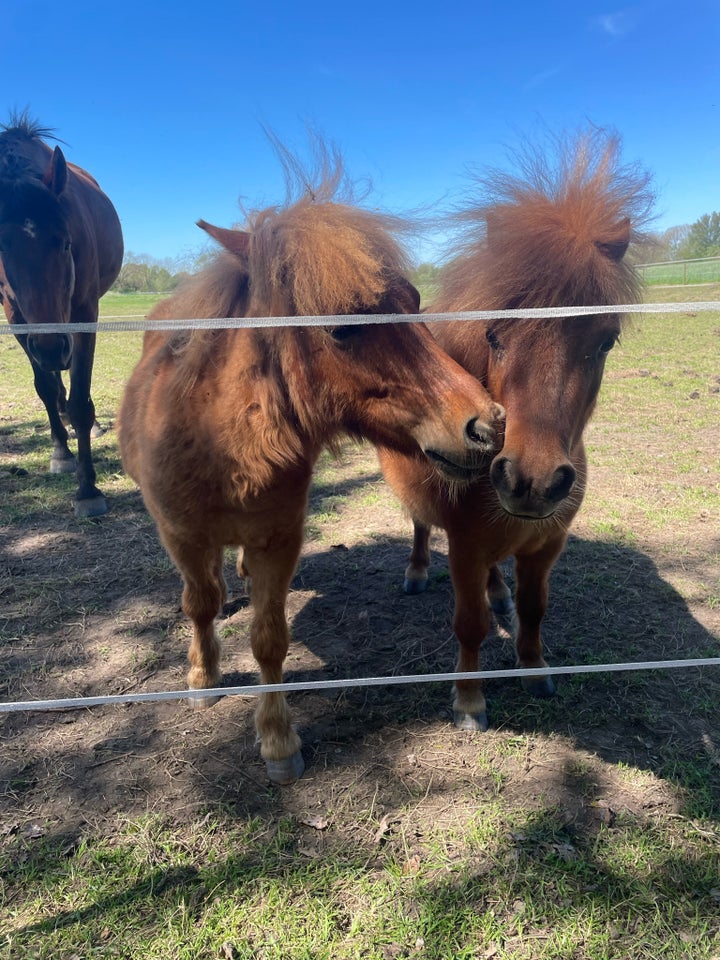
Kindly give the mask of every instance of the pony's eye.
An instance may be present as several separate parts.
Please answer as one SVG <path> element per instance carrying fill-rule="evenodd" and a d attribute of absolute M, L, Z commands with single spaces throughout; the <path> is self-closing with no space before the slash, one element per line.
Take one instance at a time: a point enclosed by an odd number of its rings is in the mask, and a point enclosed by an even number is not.
<path fill-rule="evenodd" d="M 495 334 L 492 330 L 488 329 L 486 332 L 486 338 L 488 343 L 493 350 L 499 350 L 500 346 L 500 342 Z"/>
<path fill-rule="evenodd" d="M 364 329 L 363 325 L 352 325 L 348 324 L 331 328 L 330 332 L 334 340 L 341 343 L 359 335 Z"/>
<path fill-rule="evenodd" d="M 599 349 L 599 354 L 606 354 L 610 352 L 618 341 L 618 337 L 615 335 L 611 335 L 613 336 L 608 337 L 600 344 Z"/>

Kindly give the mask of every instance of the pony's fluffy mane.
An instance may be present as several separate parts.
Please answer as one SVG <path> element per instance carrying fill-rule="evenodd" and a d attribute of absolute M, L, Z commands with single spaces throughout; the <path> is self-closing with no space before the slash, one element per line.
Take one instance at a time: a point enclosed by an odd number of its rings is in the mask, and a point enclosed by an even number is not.
<path fill-rule="evenodd" d="M 636 245 L 645 239 L 642 229 L 649 221 L 654 198 L 648 173 L 636 167 L 620 164 L 620 139 L 599 129 L 556 143 L 557 164 L 552 164 L 553 157 L 527 149 L 518 156 L 519 173 L 515 175 L 494 171 L 475 179 L 484 201 L 460 210 L 451 217 L 460 234 L 450 251 L 439 294 L 431 309 L 440 312 L 469 310 L 630 303 L 640 299 L 640 282 L 629 258 L 613 260 L 606 251 L 626 240 L 630 224 L 630 238 Z"/>
<path fill-rule="evenodd" d="M 247 213 L 245 222 L 238 227 L 251 235 L 246 259 L 220 252 L 211 264 L 184 284 L 162 308 L 162 316 L 189 317 L 223 317 L 243 308 L 236 291 L 241 290 L 250 295 L 247 307 L 255 316 L 269 315 L 273 303 L 285 302 L 288 315 L 333 315 L 371 309 L 387 289 L 388 275 L 406 273 L 410 262 L 397 237 L 410 230 L 410 224 L 398 217 L 354 206 L 354 187 L 346 177 L 341 156 L 336 150 L 327 148 L 318 138 L 313 142 L 314 166 L 308 169 L 278 141 L 268 134 L 284 169 L 286 186 L 285 204 Z"/>

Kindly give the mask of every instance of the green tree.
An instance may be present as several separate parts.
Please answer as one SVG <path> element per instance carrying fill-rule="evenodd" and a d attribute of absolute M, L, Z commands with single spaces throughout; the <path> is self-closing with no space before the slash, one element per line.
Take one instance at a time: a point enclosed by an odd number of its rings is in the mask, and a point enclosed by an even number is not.
<path fill-rule="evenodd" d="M 690 226 L 687 238 L 681 245 L 678 252 L 678 259 L 693 259 L 720 255 L 720 212 L 714 212 L 703 216 Z"/>

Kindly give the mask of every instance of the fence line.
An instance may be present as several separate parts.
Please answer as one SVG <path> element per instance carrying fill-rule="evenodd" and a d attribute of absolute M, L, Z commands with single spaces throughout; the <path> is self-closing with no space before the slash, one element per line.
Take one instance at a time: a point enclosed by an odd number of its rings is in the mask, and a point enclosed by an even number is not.
<path fill-rule="evenodd" d="M 199 329 L 237 329 L 309 326 L 362 325 L 389 323 L 438 322 L 454 319 L 460 320 L 527 319 L 550 319 L 572 316 L 594 316 L 600 314 L 652 314 L 720 311 L 720 301 L 689 301 L 676 303 L 656 303 L 561 307 L 414 314 L 362 314 L 310 316 L 207 318 L 148 320 L 146 316 L 135 315 L 89 323 L 0 324 L 0 334 L 11 335 L 65 333 L 69 331 L 80 333 L 190 330 Z"/>
<path fill-rule="evenodd" d="M 282 683 L 249 685 L 201 689 L 164 691 L 145 693 L 108 695 L 19 702 L 0 702 L 0 713 L 77 709 L 114 704 L 141 703 L 185 699 L 204 699 L 212 697 L 251 696 L 277 692 L 321 691 L 363 687 L 417 684 L 474 679 L 480 680 L 617 672 L 720 666 L 720 657 L 678 660 L 579 665 L 537 668 L 513 668 L 483 671 L 371 677 L 313 681 L 290 681 Z"/>

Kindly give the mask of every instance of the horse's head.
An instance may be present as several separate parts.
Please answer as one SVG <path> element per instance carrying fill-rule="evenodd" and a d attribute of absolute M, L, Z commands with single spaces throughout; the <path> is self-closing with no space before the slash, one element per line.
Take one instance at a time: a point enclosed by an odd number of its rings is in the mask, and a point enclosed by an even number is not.
<path fill-rule="evenodd" d="M 309 416 L 304 428 L 311 434 L 318 429 L 309 420 L 329 416 L 343 430 L 381 445 L 414 453 L 419 446 L 442 475 L 457 481 L 469 480 L 485 470 L 495 448 L 497 427 L 505 413 L 478 382 L 444 352 L 423 323 L 370 323 L 301 328 L 283 339 L 283 378 L 299 417 Z M 323 209 L 304 208 L 310 215 L 295 231 L 297 221 L 271 235 L 275 225 L 267 218 L 262 229 L 253 233 L 216 227 L 200 220 L 199 225 L 239 261 L 250 276 L 249 316 L 327 316 L 349 314 L 418 314 L 421 295 L 397 268 L 390 255 L 383 259 L 384 247 L 363 213 L 327 203 Z"/>
<path fill-rule="evenodd" d="M 492 462 L 490 470 L 491 481 L 504 510 L 515 516 L 538 519 L 550 516 L 576 492 L 582 497 L 582 485 L 577 491 L 578 471 L 583 472 L 582 435 L 596 403 L 607 356 L 620 335 L 620 320 L 618 315 L 606 315 L 524 320 L 502 320 L 488 323 L 486 331 L 487 351 L 487 385 L 491 395 L 504 405 L 507 413 L 503 446 Z"/>
<path fill-rule="evenodd" d="M 62 198 L 67 186 L 68 173 L 65 159 L 59 147 L 56 147 L 41 180 L 27 177 L 0 181 L 0 294 L 10 323 L 27 324 L 29 328 L 45 323 L 68 323 L 75 277 L 70 227 L 63 207 Z M 44 370 L 68 369 L 72 351 L 72 336 L 67 334 L 34 334 L 29 331 L 26 345 L 31 358 Z"/>

